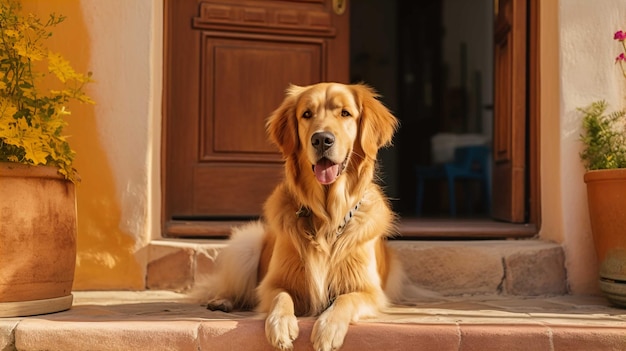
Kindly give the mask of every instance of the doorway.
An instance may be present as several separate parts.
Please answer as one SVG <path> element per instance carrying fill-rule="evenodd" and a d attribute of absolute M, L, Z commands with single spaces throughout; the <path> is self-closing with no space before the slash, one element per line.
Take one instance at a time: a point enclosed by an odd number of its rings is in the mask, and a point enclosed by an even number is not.
<path fill-rule="evenodd" d="M 344 11 L 336 11 L 333 1 L 276 0 L 260 2 L 209 0 L 165 0 L 164 142 L 163 231 L 165 236 L 188 237 L 225 236 L 231 226 L 259 215 L 264 200 L 280 178 L 281 161 L 278 152 L 267 142 L 262 121 L 282 99 L 282 91 L 288 83 L 309 84 L 321 81 L 355 82 L 363 81 L 378 89 L 384 102 L 402 122 L 393 147 L 381 151 L 381 180 L 396 212 L 400 214 L 399 232 L 405 237 L 525 237 L 535 235 L 538 221 L 537 142 L 537 102 L 533 88 L 537 83 L 537 0 L 499 0 L 497 9 L 492 8 L 490 0 L 449 0 L 353 0 Z M 487 201 L 491 197 L 482 195 L 477 183 L 455 184 L 452 192 L 442 179 L 431 180 L 425 188 L 421 218 L 417 219 L 416 167 L 435 167 L 454 158 L 456 143 L 445 142 L 450 135 L 460 139 L 470 136 L 494 148 L 493 177 L 494 201 L 493 216 L 516 225 L 493 226 Z M 459 203 L 458 216 L 451 216 L 452 201 Z M 444 220 L 443 224 L 425 221 L 424 217 Z"/>
<path fill-rule="evenodd" d="M 492 0 L 434 0 L 422 1 L 400 0 L 385 1 L 375 0 L 351 1 L 351 47 L 350 78 L 352 82 L 363 81 L 375 87 L 382 96 L 382 100 L 402 122 L 394 141 L 394 146 L 381 152 L 382 178 L 395 211 L 407 218 L 416 217 L 417 195 L 416 174 L 418 167 L 435 167 L 453 159 L 455 145 L 472 144 L 491 145 L 493 130 L 493 40 L 494 9 Z M 454 189 L 457 206 L 456 216 L 462 218 L 490 218 L 490 211 L 479 181 L 460 182 L 456 181 Z M 423 196 L 421 217 L 450 218 L 449 188 L 444 178 L 427 180 Z"/>

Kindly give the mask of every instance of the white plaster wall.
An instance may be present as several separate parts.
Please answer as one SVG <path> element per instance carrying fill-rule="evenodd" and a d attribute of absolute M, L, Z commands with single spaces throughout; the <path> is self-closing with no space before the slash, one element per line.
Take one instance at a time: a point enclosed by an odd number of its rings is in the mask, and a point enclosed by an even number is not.
<path fill-rule="evenodd" d="M 570 286 L 573 293 L 593 293 L 597 291 L 597 266 L 587 211 L 586 192 L 583 176 L 585 171 L 578 157 L 582 146 L 579 140 L 581 130 L 581 116 L 577 108 L 586 106 L 595 100 L 604 99 L 609 103 L 610 108 L 617 109 L 624 107 L 624 78 L 614 60 L 620 52 L 620 45 L 612 39 L 615 31 L 626 28 L 626 1 L 620 0 L 591 1 L 587 0 L 560 0 L 559 7 L 560 27 L 559 31 L 560 49 L 560 128 L 555 130 L 541 130 L 549 136 L 543 139 L 555 143 L 560 142 L 560 193 L 562 205 L 562 235 Z M 547 143 L 541 146 L 542 154 L 552 146 Z M 542 116 L 543 119 L 551 116 Z"/>
<path fill-rule="evenodd" d="M 99 136 L 104 146 L 115 180 L 116 194 L 120 201 L 122 215 L 120 223 L 121 230 L 135 236 L 137 249 L 143 247 L 154 234 L 159 235 L 160 219 L 160 166 L 161 120 L 163 4 L 162 0 L 81 0 L 81 8 L 88 28 L 91 45 L 91 59 L 89 66 L 92 71 L 97 72 L 96 87 L 89 92 L 97 103 L 95 107 Z"/>

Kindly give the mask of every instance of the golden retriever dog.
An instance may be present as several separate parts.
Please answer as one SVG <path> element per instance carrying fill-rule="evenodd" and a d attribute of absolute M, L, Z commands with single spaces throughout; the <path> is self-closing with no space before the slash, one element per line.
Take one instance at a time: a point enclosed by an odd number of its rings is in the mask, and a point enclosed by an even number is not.
<path fill-rule="evenodd" d="M 395 217 L 383 192 L 375 181 L 377 151 L 390 143 L 398 124 L 397 120 L 377 99 L 377 94 L 364 84 L 347 85 L 335 83 L 321 83 L 308 86 L 290 86 L 282 103 L 270 116 L 266 125 L 270 139 L 278 146 L 284 158 L 285 177 L 265 203 L 262 219 L 233 231 L 229 245 L 220 253 L 209 308 L 225 311 L 251 309 L 266 313 L 265 332 L 269 343 L 276 349 L 290 350 L 299 333 L 297 316 L 318 316 L 312 331 L 311 340 L 315 350 L 326 351 L 341 348 L 350 324 L 364 317 L 375 316 L 390 300 L 401 296 L 404 276 L 400 263 L 386 245 L 386 239 L 395 233 Z"/>

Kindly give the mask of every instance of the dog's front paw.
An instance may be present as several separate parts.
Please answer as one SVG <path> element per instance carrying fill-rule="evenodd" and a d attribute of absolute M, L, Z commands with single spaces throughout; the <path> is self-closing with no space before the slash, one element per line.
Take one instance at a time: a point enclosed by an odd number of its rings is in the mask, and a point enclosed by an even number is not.
<path fill-rule="evenodd" d="M 293 350 L 293 342 L 297 337 L 299 333 L 299 328 L 295 315 L 283 315 L 276 313 L 270 313 L 265 322 L 265 330 L 266 336 L 270 344 L 275 348 L 282 350 Z"/>
<path fill-rule="evenodd" d="M 319 351 L 326 351 L 337 350 L 343 345 L 344 339 L 348 331 L 349 321 L 343 321 L 337 318 L 329 311 L 327 311 L 321 315 L 314 325 L 311 337 L 311 341 L 313 344 L 314 350 Z"/>

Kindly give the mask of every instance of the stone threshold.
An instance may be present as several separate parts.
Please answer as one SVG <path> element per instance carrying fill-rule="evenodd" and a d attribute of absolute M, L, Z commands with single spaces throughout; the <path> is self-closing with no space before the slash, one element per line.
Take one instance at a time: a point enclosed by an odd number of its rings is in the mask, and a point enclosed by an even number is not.
<path fill-rule="evenodd" d="M 508 350 L 562 351 L 626 350 L 626 310 L 611 307 L 603 297 L 585 296 L 521 297 L 481 295 L 451 297 L 390 307 L 381 316 L 351 325 L 342 350 L 346 351 L 355 350 Z M 129 350 L 271 350 L 265 339 L 263 317 L 250 312 L 228 313 L 207 311 L 196 296 L 165 291 L 121 292 L 104 291 L 100 292 L 74 292 L 74 306 L 68 311 L 38 316 L 0 319 L 0 350 L 92 350 L 96 351 Z M 294 350 L 312 350 L 309 340 L 314 318 L 300 318 L 299 322 L 300 334 L 294 345 Z"/>
<path fill-rule="evenodd" d="M 524 296 L 561 295 L 568 293 L 563 249 L 560 245 L 535 239 L 520 240 L 437 241 L 417 240 L 393 240 L 388 243 L 396 250 L 412 282 L 424 288 L 446 295 L 486 294 Z M 213 271 L 214 262 L 221 249 L 227 245 L 227 240 L 162 239 L 153 241 L 148 248 L 148 259 L 146 285 L 147 289 L 160 290 L 187 291 L 202 283 L 204 277 Z"/>

